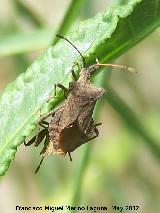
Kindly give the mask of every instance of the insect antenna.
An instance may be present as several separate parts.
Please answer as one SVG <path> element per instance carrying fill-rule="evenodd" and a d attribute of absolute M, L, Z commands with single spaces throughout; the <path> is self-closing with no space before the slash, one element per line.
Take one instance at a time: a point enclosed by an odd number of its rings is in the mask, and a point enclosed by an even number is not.
<path fill-rule="evenodd" d="M 132 68 L 124 65 L 112 64 L 110 64 L 106 63 L 108 64 L 99 63 L 98 59 L 96 58 L 97 65 L 100 66 L 112 67 L 120 69 L 125 70 L 132 72 L 136 72 L 135 69 Z"/>
<path fill-rule="evenodd" d="M 36 170 L 35 169 L 35 174 L 38 172 L 44 159 L 44 156 L 43 156 Z"/>
<path fill-rule="evenodd" d="M 61 38 L 65 40 L 73 46 L 80 55 L 82 59 L 83 63 L 83 67 L 87 66 L 86 65 L 86 62 L 84 57 L 75 45 L 72 43 L 66 38 L 60 35 L 56 35 L 56 37 Z"/>

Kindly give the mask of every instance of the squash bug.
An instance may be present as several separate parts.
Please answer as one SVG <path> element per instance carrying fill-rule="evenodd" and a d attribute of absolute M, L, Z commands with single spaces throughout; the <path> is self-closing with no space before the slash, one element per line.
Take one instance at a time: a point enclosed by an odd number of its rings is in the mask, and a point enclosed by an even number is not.
<path fill-rule="evenodd" d="M 34 143 L 37 147 L 45 138 L 44 146 L 41 152 L 42 158 L 40 163 L 36 170 L 37 173 L 42 163 L 45 156 L 53 154 L 63 155 L 64 157 L 67 153 L 69 155 L 71 162 L 72 160 L 71 153 L 81 145 L 90 141 L 99 136 L 99 132 L 97 126 L 101 124 L 101 123 L 96 124 L 93 119 L 92 115 L 97 101 L 100 97 L 104 95 L 105 91 L 103 88 L 99 88 L 90 82 L 90 78 L 95 74 L 98 68 L 103 66 L 108 67 L 116 67 L 122 69 L 126 69 L 130 71 L 134 71 L 133 69 L 126 66 L 110 64 L 105 64 L 99 63 L 97 59 L 96 60 L 97 63 L 86 67 L 85 59 L 78 49 L 66 38 L 62 36 L 58 35 L 56 36 L 65 40 L 73 46 L 80 55 L 82 59 L 83 63 L 83 67 L 80 72 L 79 77 L 76 76 L 73 66 L 71 71 L 74 80 L 69 83 L 69 88 L 64 87 L 63 85 L 59 83 L 55 85 L 55 94 L 57 87 L 61 88 L 64 92 L 65 100 L 61 107 L 58 108 L 41 117 L 40 116 L 39 125 L 44 128 L 26 144 L 24 145 L 28 146 Z M 45 120 L 51 116 L 51 120 L 49 123 Z"/>

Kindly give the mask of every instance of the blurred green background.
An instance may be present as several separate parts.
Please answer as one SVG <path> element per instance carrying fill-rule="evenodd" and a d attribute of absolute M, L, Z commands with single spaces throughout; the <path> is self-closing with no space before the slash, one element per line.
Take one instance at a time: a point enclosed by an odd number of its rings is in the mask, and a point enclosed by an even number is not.
<path fill-rule="evenodd" d="M 57 206 L 61 205 L 102 206 L 107 206 L 110 210 L 107 212 L 112 212 L 112 205 L 126 206 L 127 205 L 137 205 L 141 208 L 136 212 L 149 213 L 155 213 L 160 212 L 160 178 L 159 161 L 154 153 L 145 142 L 146 135 L 150 135 L 153 141 L 159 145 L 160 132 L 159 128 L 160 120 L 160 101 L 159 97 L 160 85 L 160 74 L 159 70 L 160 64 L 160 30 L 158 29 L 144 40 L 118 59 L 115 63 L 122 64 L 126 64 L 137 69 L 138 74 L 125 73 L 116 71 L 112 72 L 109 81 L 110 88 L 108 88 L 108 102 L 105 97 L 100 103 L 100 106 L 96 116 L 98 122 L 103 122 L 103 125 L 99 127 L 100 135 L 98 139 L 92 142 L 92 147 L 89 145 L 84 145 L 77 149 L 73 154 L 73 162 L 71 163 L 67 157 L 55 156 L 47 157 L 44 162 L 39 173 L 35 176 L 34 171 L 39 162 L 40 158 L 39 153 L 42 148 L 31 147 L 27 148 L 22 145 L 19 147 L 15 158 L 12 162 L 9 170 L 5 176 L 1 178 L 0 187 L 0 212 L 9 213 L 16 212 L 15 206 L 39 206 L 46 205 Z M 6 85 L 13 80 L 31 64 L 49 45 L 52 41 L 54 33 L 58 30 L 61 23 L 71 2 L 67 0 L 20 0 L 0 0 L 0 92 L 2 92 Z M 93 16 L 98 12 L 103 10 L 111 4 L 116 4 L 118 1 L 112 1 L 102 0 L 100 1 L 92 0 L 86 1 L 78 1 L 79 5 L 75 14 L 73 14 L 73 26 L 83 20 Z M 137 132 L 136 127 L 124 118 L 122 111 L 126 111 L 126 105 L 130 112 L 137 116 L 145 128 L 145 133 Z M 121 107 L 120 111 L 113 107 L 113 88 L 116 93 L 116 97 L 114 96 Z"/>

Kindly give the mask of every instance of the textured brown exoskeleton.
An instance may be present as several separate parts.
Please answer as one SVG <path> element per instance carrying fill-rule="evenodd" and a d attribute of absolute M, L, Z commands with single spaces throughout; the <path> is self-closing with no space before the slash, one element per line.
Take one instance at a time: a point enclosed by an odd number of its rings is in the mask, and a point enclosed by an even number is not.
<path fill-rule="evenodd" d="M 124 69 L 129 69 L 125 66 L 109 64 L 100 64 L 97 60 L 97 64 L 92 65 L 87 67 L 83 67 L 81 71 L 78 79 L 72 68 L 72 73 L 74 80 L 69 83 L 69 87 L 68 89 L 59 83 L 55 85 L 65 91 L 64 92 L 66 98 L 62 106 L 56 110 L 50 112 L 46 115 L 40 118 L 39 123 L 44 129 L 39 132 L 38 135 L 33 138 L 27 143 L 24 145 L 28 146 L 35 142 L 35 146 L 38 146 L 42 141 L 45 137 L 45 141 L 43 150 L 41 151 L 42 159 L 36 171 L 38 171 L 43 160 L 46 155 L 56 154 L 61 155 L 65 155 L 68 153 L 70 157 L 70 160 L 72 160 L 70 152 L 71 153 L 81 145 L 97 137 L 99 132 L 96 126 L 101 124 L 95 124 L 92 116 L 97 100 L 104 95 L 105 91 L 103 88 L 99 88 L 92 84 L 91 85 L 90 79 L 93 74 L 95 74 L 96 70 L 101 66 L 109 66 L 116 67 Z M 78 51 L 81 56 L 83 60 L 83 65 L 85 66 L 85 60 L 77 48 L 67 39 L 61 36 L 57 36 L 66 40 Z M 49 116 L 52 116 L 51 120 L 49 123 L 45 121 Z"/>

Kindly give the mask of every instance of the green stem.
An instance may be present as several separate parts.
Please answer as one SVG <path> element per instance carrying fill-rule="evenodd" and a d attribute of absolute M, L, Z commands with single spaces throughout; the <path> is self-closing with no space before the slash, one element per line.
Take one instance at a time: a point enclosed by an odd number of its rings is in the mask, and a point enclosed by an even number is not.
<path fill-rule="evenodd" d="M 110 92 L 105 96 L 105 100 L 110 104 L 121 117 L 129 129 L 130 130 L 140 136 L 143 140 L 145 144 L 146 145 L 148 146 L 156 158 L 160 161 L 160 148 L 157 144 L 157 143 L 147 131 L 142 123 L 137 117 L 130 107 L 115 93 L 113 89 L 110 88 L 109 90 Z"/>
<path fill-rule="evenodd" d="M 92 147 L 90 143 L 89 142 L 86 146 L 86 148 L 83 154 L 82 159 L 80 166 L 78 170 L 77 177 L 76 175 L 75 182 L 73 188 L 74 189 L 73 194 L 71 201 L 71 206 L 75 206 L 79 204 L 81 199 L 81 191 L 84 178 L 86 169 L 87 169 L 89 162 L 90 155 L 91 153 L 91 149 Z"/>
<path fill-rule="evenodd" d="M 19 0 L 15 0 L 14 3 L 15 8 L 18 13 L 18 14 L 20 17 L 24 17 L 28 19 L 33 25 L 34 23 L 34 26 L 39 28 L 43 27 L 43 25 L 40 19 L 40 18 L 37 17 L 34 12 L 25 5 L 20 1 Z M 13 57 L 14 63 L 17 68 L 17 72 L 15 73 L 19 74 L 23 72 L 25 72 L 25 71 L 29 65 L 30 63 L 30 61 L 26 58 L 25 54 L 19 54 L 14 56 Z M 16 24 L 15 27 L 16 28 L 17 28 Z"/>
<path fill-rule="evenodd" d="M 64 36 L 75 20 L 76 18 L 79 14 L 81 8 L 84 2 L 84 0 L 72 0 L 67 10 L 59 27 L 56 34 L 62 35 Z M 55 38 L 52 43 L 51 45 L 55 45 L 57 43 L 58 39 L 59 38 Z"/>

